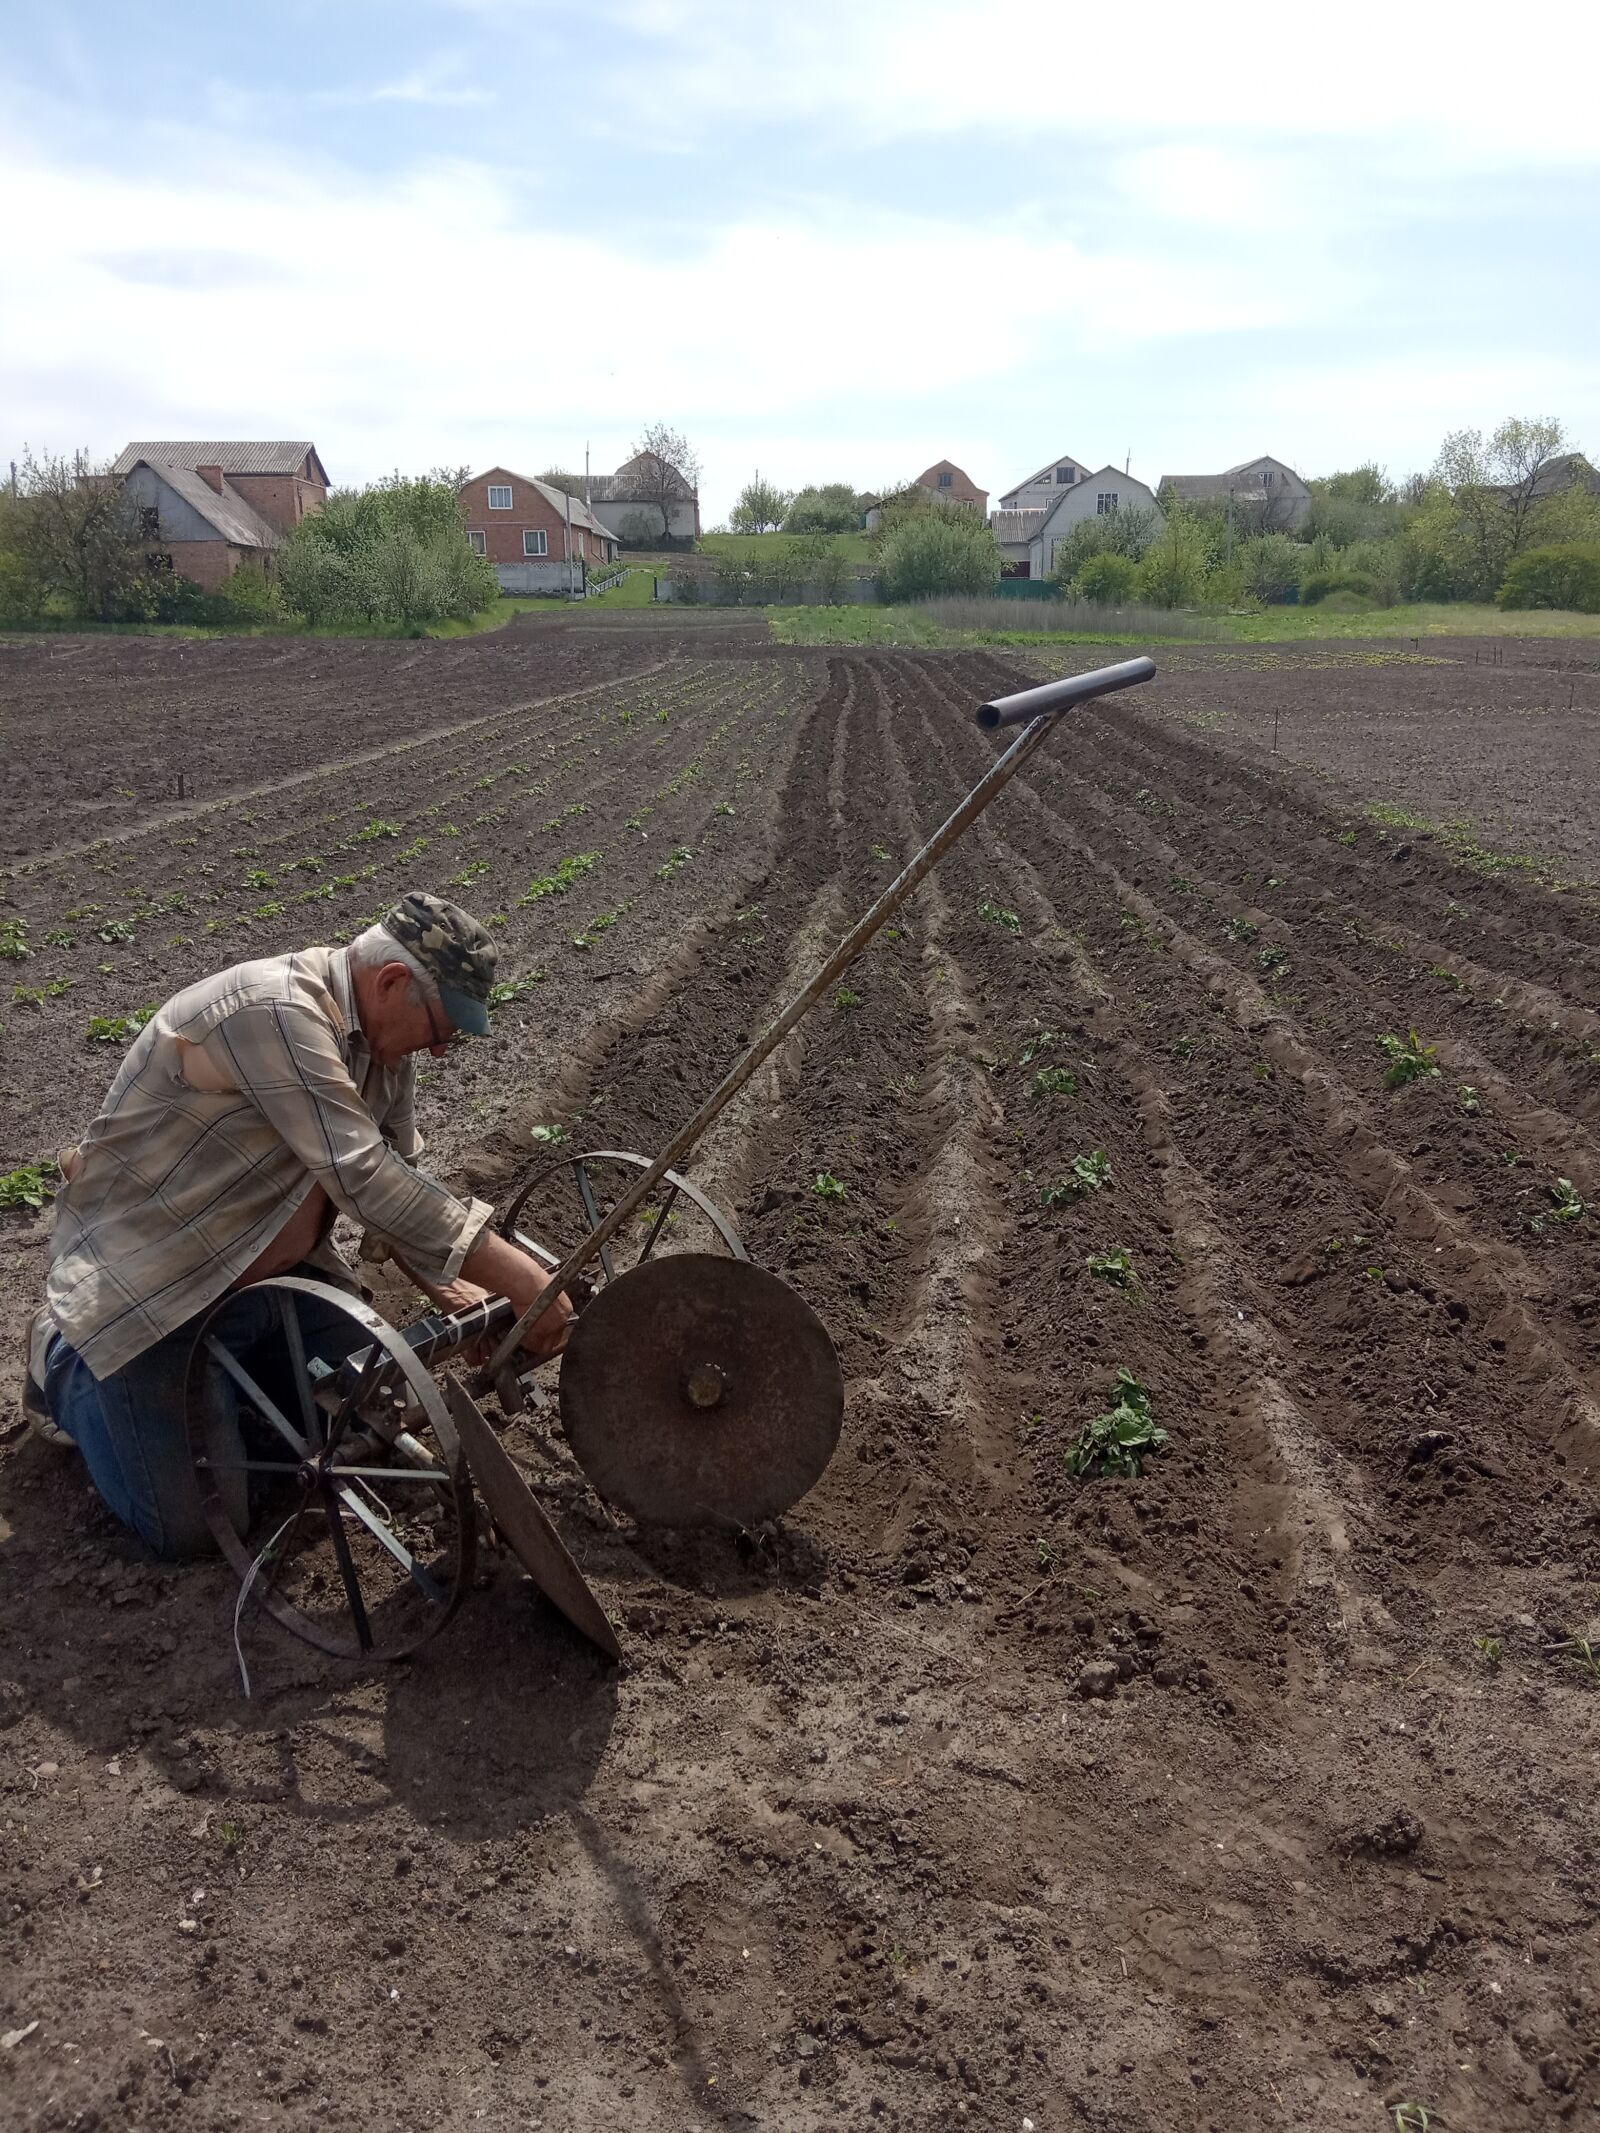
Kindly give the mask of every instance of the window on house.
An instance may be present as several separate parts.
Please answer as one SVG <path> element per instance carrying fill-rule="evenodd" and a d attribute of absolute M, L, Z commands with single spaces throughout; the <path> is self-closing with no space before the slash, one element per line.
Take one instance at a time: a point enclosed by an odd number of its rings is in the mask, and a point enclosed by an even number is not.
<path fill-rule="evenodd" d="M 482 530 L 469 530 L 467 535 L 469 546 L 474 553 L 480 556 L 486 556 L 486 532 Z"/>
<path fill-rule="evenodd" d="M 1073 465 L 1067 464 L 1056 467 L 1056 479 L 1057 485 L 1070 485 L 1076 477 L 1076 471 Z"/>
<path fill-rule="evenodd" d="M 523 552 L 525 557 L 535 557 L 547 555 L 547 535 L 545 529 L 524 529 L 523 534 Z"/>
<path fill-rule="evenodd" d="M 953 475 L 948 472 L 939 472 L 937 479 L 937 487 L 942 490 L 951 488 L 953 484 Z"/>
<path fill-rule="evenodd" d="M 1262 469 L 1262 482 L 1264 488 L 1269 488 L 1273 485 L 1274 477 L 1273 471 L 1269 469 Z"/>
<path fill-rule="evenodd" d="M 1098 492 L 1097 497 L 1097 515 L 1109 515 L 1118 511 L 1120 500 L 1120 492 Z"/>
<path fill-rule="evenodd" d="M 488 489 L 488 507 L 492 510 L 509 510 L 513 508 L 512 490 L 510 485 L 490 485 Z"/>

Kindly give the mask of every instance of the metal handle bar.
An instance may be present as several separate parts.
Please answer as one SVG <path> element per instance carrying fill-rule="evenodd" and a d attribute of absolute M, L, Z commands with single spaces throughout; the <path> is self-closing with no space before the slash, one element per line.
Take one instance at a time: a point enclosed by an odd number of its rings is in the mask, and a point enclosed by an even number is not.
<path fill-rule="evenodd" d="M 650 1166 L 552 1276 L 552 1281 L 504 1337 L 477 1381 L 487 1391 L 528 1326 L 545 1312 L 547 1296 L 561 1291 L 613 1236 L 819 998 L 867 946 L 869 941 L 1051 732 L 1061 713 L 1092 697 L 1149 680 L 1157 670 L 1152 659 L 1139 658 L 1006 698 L 980 711 L 996 710 L 998 724 L 1012 706 L 1033 704 L 1035 714 L 1018 739 L 1001 755 L 917 854 L 841 941 L 811 980 L 741 1058 Z"/>
<path fill-rule="evenodd" d="M 1035 716 L 1057 713 L 1086 700 L 1148 681 L 1156 672 L 1155 664 L 1149 657 L 1144 656 L 998 698 L 979 707 L 976 716 L 978 725 L 990 729 L 1024 723 Z"/>

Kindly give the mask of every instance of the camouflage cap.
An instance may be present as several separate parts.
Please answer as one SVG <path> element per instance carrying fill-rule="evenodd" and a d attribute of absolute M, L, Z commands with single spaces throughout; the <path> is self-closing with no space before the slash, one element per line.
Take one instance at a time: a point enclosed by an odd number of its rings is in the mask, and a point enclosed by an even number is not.
<path fill-rule="evenodd" d="M 495 974 L 498 952 L 488 932 L 459 905 L 426 892 L 410 891 L 378 922 L 435 978 L 443 1006 L 457 1029 L 484 1036 L 489 1031 L 488 1001 Z"/>

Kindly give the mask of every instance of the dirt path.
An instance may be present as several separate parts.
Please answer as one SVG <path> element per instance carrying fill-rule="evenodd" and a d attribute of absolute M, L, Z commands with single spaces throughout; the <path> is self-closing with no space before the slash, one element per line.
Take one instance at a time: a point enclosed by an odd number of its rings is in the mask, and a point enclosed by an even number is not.
<path fill-rule="evenodd" d="M 1594 1429 L 1600 1388 L 1600 1221 L 1557 1218 L 1556 1179 L 1600 1198 L 1597 919 L 1591 906 L 1365 827 L 1152 702 L 1094 712 L 1017 783 L 730 1112 L 694 1168 L 734 1212 L 749 1248 L 822 1312 L 844 1360 L 847 1430 L 834 1466 L 781 1530 L 730 1540 L 642 1534 L 611 1519 L 539 1423 L 514 1435 L 629 1648 L 613 1677 L 503 1567 L 417 1662 L 367 1679 L 256 1631 L 251 1703 L 236 1695 L 220 1571 L 146 1566 L 87 1505 L 75 1467 L 20 1439 L 0 1455 L 0 1572 L 7 1625 L 0 1778 L 9 1943 L 0 2028 L 40 2027 L 0 2057 L 0 2102 L 18 2125 L 736 2127 L 1383 2129 L 1412 2101 L 1444 2128 L 1523 2133 L 1600 2109 L 1590 1797 L 1600 1698 L 1570 1639 L 1600 1640 Z M 426 1121 L 439 1161 L 495 1194 L 526 1167 L 529 1122 L 563 1122 L 580 1142 L 652 1149 L 993 755 L 969 710 L 1013 672 L 988 654 L 762 658 L 755 647 L 619 682 L 591 715 L 487 735 L 520 773 L 476 808 L 473 895 L 508 912 L 508 969 L 545 972 L 472 1064 L 428 1084 Z M 1072 1480 L 1064 1454 L 1123 1368 L 1149 1389 L 1170 1442 L 1136 1482 Z M 24 1077 L 38 1134 L 66 1118 L 93 1078 L 44 1009 Z M 446 820 L 404 755 L 358 800 L 406 839 Z M 1442 1071 L 1389 1091 L 1378 1037 L 1415 1028 Z M 184 848 L 136 869 L 143 907 L 200 885 Z M 559 853 L 602 855 L 566 898 L 516 899 Z M 1040 1196 L 1098 1150 L 1112 1182 L 1075 1200 Z M 15 1297 L 37 1276 L 39 1225 L 8 1231 Z M 327 823 L 324 856 L 366 854 L 354 805 Z M 189 951 L 155 946 L 124 989 L 154 988 Z M 29 876 L 35 934 L 69 884 Z M 1133 1285 L 1112 1286 L 1086 1260 L 1125 1249 Z M 487 774 L 463 753 L 453 793 Z"/>

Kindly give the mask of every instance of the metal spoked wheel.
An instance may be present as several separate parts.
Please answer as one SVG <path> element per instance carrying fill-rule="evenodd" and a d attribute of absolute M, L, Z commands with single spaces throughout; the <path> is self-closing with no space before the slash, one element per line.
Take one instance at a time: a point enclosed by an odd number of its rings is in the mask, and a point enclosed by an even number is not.
<path fill-rule="evenodd" d="M 241 1583 L 238 1613 L 256 1603 L 302 1640 L 337 1656 L 398 1658 L 416 1650 L 448 1622 L 470 1585 L 476 1550 L 474 1499 L 467 1465 L 449 1409 L 405 1339 L 359 1299 L 326 1283 L 285 1275 L 224 1298 L 205 1319 L 191 1353 L 186 1382 L 187 1437 L 206 1521 Z"/>
<path fill-rule="evenodd" d="M 652 1162 L 650 1158 L 627 1151 L 601 1150 L 559 1158 L 534 1173 L 518 1190 L 500 1223 L 501 1234 L 528 1245 L 535 1240 L 557 1263 L 584 1240 Z M 744 1261 L 749 1256 L 728 1219 L 695 1184 L 671 1170 L 602 1252 L 590 1273 L 598 1288 L 659 1254 L 687 1251 L 722 1253 Z"/>

